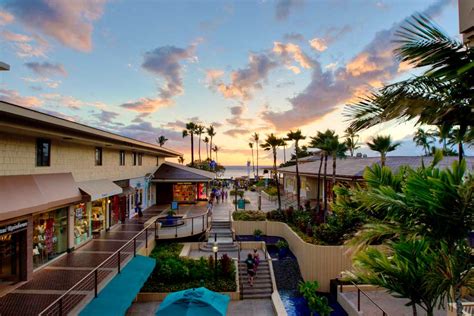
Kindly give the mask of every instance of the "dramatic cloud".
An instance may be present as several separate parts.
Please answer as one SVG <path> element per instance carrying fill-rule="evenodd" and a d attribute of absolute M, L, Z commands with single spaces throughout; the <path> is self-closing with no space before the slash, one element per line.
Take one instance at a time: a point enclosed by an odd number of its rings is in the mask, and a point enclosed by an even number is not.
<path fill-rule="evenodd" d="M 157 110 L 171 105 L 173 101 L 169 100 L 160 98 L 152 99 L 154 98 L 140 98 L 139 100 L 121 104 L 121 107 L 136 111 L 138 112 L 147 113 L 155 112 Z"/>
<path fill-rule="evenodd" d="M 28 36 L 23 34 L 15 33 L 5 30 L 0 33 L 0 36 L 12 46 L 15 50 L 17 55 L 22 58 L 33 57 L 45 57 L 45 53 L 48 49 L 48 43 L 40 37 L 36 35 L 32 36 Z"/>
<path fill-rule="evenodd" d="M 244 109 L 243 106 L 234 106 L 230 108 L 231 114 L 235 116 L 240 116 L 243 112 Z"/>
<path fill-rule="evenodd" d="M 118 133 L 124 136 L 136 139 L 147 142 L 156 144 L 156 139 L 159 135 L 163 135 L 170 140 L 166 143 L 166 147 L 170 148 L 171 147 L 176 150 L 180 151 L 187 150 L 189 146 L 188 140 L 182 138 L 181 132 L 166 130 L 168 129 L 158 128 L 154 127 L 150 122 L 142 122 L 137 124 L 132 124 L 121 127 L 117 129 Z"/>
<path fill-rule="evenodd" d="M 0 11 L 0 25 L 5 25 L 10 23 L 13 22 L 14 18 L 11 14 L 5 11 L 1 10 Z"/>
<path fill-rule="evenodd" d="M 251 53 L 249 56 L 249 63 L 245 68 L 234 71 L 231 74 L 231 84 L 226 84 L 219 80 L 215 80 L 213 88 L 220 92 L 225 98 L 240 100 L 247 100 L 251 98 L 254 91 L 262 88 L 262 84 L 267 78 L 270 71 L 279 65 L 266 54 L 257 54 Z"/>
<path fill-rule="evenodd" d="M 25 66 L 37 74 L 44 77 L 52 76 L 57 75 L 67 76 L 67 72 L 64 67 L 63 65 L 58 63 L 54 64 L 47 62 L 40 63 L 36 62 L 27 62 L 29 63 L 25 63 Z"/>
<path fill-rule="evenodd" d="M 224 74 L 224 72 L 223 70 L 213 69 L 208 69 L 210 70 L 206 70 L 206 83 L 210 86 L 214 86 L 217 84 Z"/>
<path fill-rule="evenodd" d="M 286 40 L 284 41 L 294 41 L 303 42 L 305 38 L 304 37 L 301 33 L 287 33 L 282 37 Z"/>
<path fill-rule="evenodd" d="M 304 2 L 301 0 L 277 0 L 276 3 L 275 12 L 275 16 L 277 20 L 286 20 L 289 16 L 291 12 L 292 11 L 296 8 L 301 6 Z"/>
<path fill-rule="evenodd" d="M 308 41 L 311 47 L 315 50 L 319 52 L 323 52 L 324 51 L 328 48 L 325 40 L 321 38 L 315 38 L 313 39 Z"/>
<path fill-rule="evenodd" d="M 0 100 L 24 107 L 38 107 L 42 105 L 43 101 L 36 97 L 32 96 L 24 96 L 20 95 L 18 91 L 6 89 L 1 89 L 0 87 Z"/>
<path fill-rule="evenodd" d="M 11 0 L 4 5 L 15 17 L 18 20 L 30 29 L 34 31 L 39 31 L 55 39 L 62 44 L 80 51 L 90 52 L 92 48 L 92 42 L 93 22 L 100 18 L 103 13 L 104 6 L 107 0 L 90 0 L 74 1 L 52 0 L 22 1 L 17 1 Z"/>
<path fill-rule="evenodd" d="M 100 114 L 99 115 L 99 119 L 101 122 L 112 123 L 119 115 L 118 113 L 110 111 L 105 110 L 101 110 Z"/>
<path fill-rule="evenodd" d="M 231 129 L 223 132 L 223 134 L 233 137 L 241 136 L 242 135 L 248 134 L 250 133 L 249 129 L 241 129 L 237 128 L 235 129 Z"/>
<path fill-rule="evenodd" d="M 293 61 L 299 64 L 303 68 L 309 69 L 313 67 L 313 62 L 301 49 L 298 45 L 290 43 L 286 44 L 279 42 L 274 42 L 273 52 L 277 55 L 281 57 L 285 65 L 296 74 L 300 72 L 299 68 L 291 64 Z"/>
<path fill-rule="evenodd" d="M 399 63 L 394 57 L 392 53 L 394 46 L 392 41 L 394 32 L 401 26 L 396 23 L 392 28 L 378 32 L 370 43 L 345 66 L 341 66 L 334 70 L 330 68 L 324 71 L 319 63 L 315 61 L 311 82 L 301 93 L 290 99 L 291 109 L 279 113 L 268 109 L 262 112 L 262 118 L 279 130 L 286 130 L 313 122 L 334 110 L 341 105 L 364 93 L 370 86 L 374 87 L 379 86 L 384 82 L 392 79 L 399 74 Z M 446 1 L 435 3 L 425 11 L 434 14 L 440 11 Z"/>

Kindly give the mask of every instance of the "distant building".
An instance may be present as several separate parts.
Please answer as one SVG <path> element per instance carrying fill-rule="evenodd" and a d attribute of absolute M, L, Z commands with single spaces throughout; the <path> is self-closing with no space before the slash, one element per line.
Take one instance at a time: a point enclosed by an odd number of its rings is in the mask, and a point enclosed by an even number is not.
<path fill-rule="evenodd" d="M 474 48 L 474 0 L 459 0 L 459 24 L 460 32 L 462 36 L 464 43 Z"/>

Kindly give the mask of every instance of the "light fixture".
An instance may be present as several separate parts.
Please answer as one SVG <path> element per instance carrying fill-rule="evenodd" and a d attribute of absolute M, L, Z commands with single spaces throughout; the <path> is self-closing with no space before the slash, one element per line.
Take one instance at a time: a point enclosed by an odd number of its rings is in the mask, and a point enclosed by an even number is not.
<path fill-rule="evenodd" d="M 218 243 L 216 242 L 213 243 L 212 251 L 215 253 L 219 252 L 218 251 Z"/>

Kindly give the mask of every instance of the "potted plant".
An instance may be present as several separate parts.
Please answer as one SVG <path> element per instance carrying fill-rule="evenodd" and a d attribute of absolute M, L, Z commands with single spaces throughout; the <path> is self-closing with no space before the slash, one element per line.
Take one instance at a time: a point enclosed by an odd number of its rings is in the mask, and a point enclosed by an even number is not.
<path fill-rule="evenodd" d="M 263 232 L 259 229 L 255 229 L 254 231 L 254 235 L 255 241 L 261 241 L 262 239 L 262 234 Z"/>
<path fill-rule="evenodd" d="M 288 243 L 284 240 L 279 240 L 276 245 L 279 251 L 279 258 L 283 258 L 287 256 L 289 247 Z"/>
<path fill-rule="evenodd" d="M 168 225 L 170 226 L 175 224 L 176 222 L 176 218 L 174 218 L 174 216 L 176 213 L 176 211 L 171 209 L 169 209 L 167 213 L 166 220 L 166 225 Z"/>

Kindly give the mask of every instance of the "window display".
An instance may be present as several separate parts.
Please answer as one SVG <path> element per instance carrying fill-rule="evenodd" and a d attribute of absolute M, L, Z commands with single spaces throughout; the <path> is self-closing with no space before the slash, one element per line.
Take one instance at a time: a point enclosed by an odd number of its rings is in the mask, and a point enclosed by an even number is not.
<path fill-rule="evenodd" d="M 89 239 L 91 235 L 90 224 L 90 216 L 85 203 L 80 203 L 74 207 L 74 234 L 75 242 L 74 240 L 75 245 L 78 245 Z"/>
<path fill-rule="evenodd" d="M 92 232 L 98 232 L 104 229 L 105 229 L 105 216 L 107 208 L 107 199 L 103 198 L 105 199 L 100 199 L 92 202 L 92 216 L 91 220 L 92 228 Z"/>
<path fill-rule="evenodd" d="M 207 198 L 207 184 L 205 183 L 198 183 L 198 199 L 201 200 L 206 200 Z"/>
<path fill-rule="evenodd" d="M 196 200 L 196 185 L 192 184 L 182 184 L 178 183 L 178 184 L 173 185 L 173 198 L 175 201 L 184 202 L 195 202 Z"/>
<path fill-rule="evenodd" d="M 38 267 L 53 259 L 67 250 L 67 221 L 68 207 L 40 214 L 33 217 L 33 264 L 34 268 Z"/>

